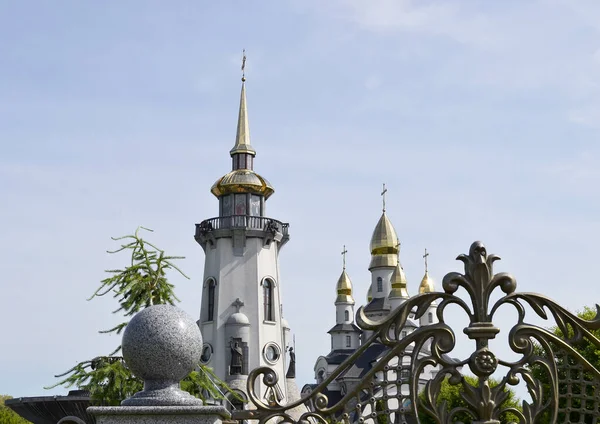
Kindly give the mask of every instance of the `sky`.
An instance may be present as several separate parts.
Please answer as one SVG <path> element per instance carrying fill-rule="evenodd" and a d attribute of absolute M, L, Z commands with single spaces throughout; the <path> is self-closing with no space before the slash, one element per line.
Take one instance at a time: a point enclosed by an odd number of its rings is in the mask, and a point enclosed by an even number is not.
<path fill-rule="evenodd" d="M 439 290 L 445 273 L 463 270 L 455 258 L 478 239 L 502 259 L 494 269 L 513 273 L 520 291 L 543 293 L 575 312 L 600 300 L 595 267 L 600 223 L 600 4 L 596 0 L 442 1 L 372 0 L 279 0 L 252 2 L 156 1 L 41 1 L 33 2 L 0 1 L 0 218 L 4 225 L 0 247 L 1 291 L 0 393 L 20 397 L 67 393 L 65 388 L 43 389 L 57 381 L 54 376 L 81 361 L 112 352 L 120 338 L 96 333 L 121 321 L 112 297 L 86 301 L 110 269 L 126 264 L 128 257 L 105 253 L 118 245 L 110 237 L 133 233 L 139 224 L 155 230 L 148 238 L 169 254 L 186 256 L 179 265 L 191 279 L 170 275 L 182 308 L 195 318 L 199 316 L 204 253 L 193 237 L 194 224 L 218 214 L 218 203 L 209 190 L 215 180 L 230 170 L 229 150 L 234 144 L 239 99 L 241 51 L 247 49 L 247 94 L 252 144 L 257 151 L 255 170 L 271 182 L 277 191 L 267 202 L 267 216 L 290 223 L 290 240 L 281 251 L 280 266 L 284 313 L 296 337 L 298 385 L 314 382 L 314 361 L 330 351 L 329 328 L 335 323 L 335 285 L 342 269 L 342 245 L 347 247 L 347 266 L 358 305 L 363 304 L 369 284 L 369 238 L 380 215 L 382 182 L 387 188 L 386 209 L 402 243 L 401 258 L 411 294 L 415 294 L 424 272 L 423 251 L 429 249 L 429 271 Z M 515 312 L 502 311 L 501 333 L 491 346 L 510 359 L 505 330 L 517 321 Z M 447 312 L 460 342 L 466 318 L 456 309 Z M 475 349 L 471 341 L 457 344 L 457 358 Z"/>

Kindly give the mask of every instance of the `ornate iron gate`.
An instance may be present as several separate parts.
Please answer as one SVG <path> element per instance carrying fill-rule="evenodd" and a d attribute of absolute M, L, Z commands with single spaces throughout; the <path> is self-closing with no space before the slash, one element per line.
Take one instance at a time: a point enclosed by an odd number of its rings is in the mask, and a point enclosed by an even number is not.
<path fill-rule="evenodd" d="M 452 272 L 443 278 L 443 292 L 421 294 L 408 299 L 382 322 L 371 321 L 360 309 L 357 314 L 358 325 L 372 334 L 354 354 L 345 361 L 324 381 L 302 400 L 286 405 L 264 403 L 254 389 L 256 381 L 261 378 L 265 385 L 273 388 L 279 377 L 268 367 L 253 369 L 248 378 L 249 405 L 247 410 L 233 412 L 234 420 L 256 419 L 260 424 L 269 420 L 291 422 L 335 423 L 342 422 L 401 423 L 418 422 L 419 417 L 428 416 L 430 421 L 441 423 L 455 422 L 459 419 L 486 424 L 506 422 L 506 413 L 510 412 L 520 423 L 557 422 L 580 423 L 600 423 L 600 373 L 573 347 L 586 343 L 600 350 L 600 341 L 590 331 L 600 329 L 600 306 L 593 321 L 583 320 L 546 297 L 533 293 L 516 292 L 516 280 L 508 273 L 493 274 L 493 263 L 500 257 L 488 253 L 482 242 L 473 242 L 467 255 L 461 255 L 456 258 L 464 263 L 464 274 Z M 376 363 L 357 385 L 347 392 L 342 399 L 332 405 L 324 393 L 332 381 L 349 370 L 365 351 L 376 342 L 387 347 Z M 520 357 L 514 362 L 499 359 L 489 348 L 489 342 L 501 331 L 493 323 L 495 314 L 502 305 L 510 305 L 516 309 L 518 319 L 508 334 L 508 347 Z M 445 311 L 448 305 L 456 305 L 465 312 L 470 322 L 463 331 L 476 345 L 468 359 L 458 360 L 450 356 L 456 345 L 455 333 L 444 321 Z M 421 327 L 402 338 L 401 331 L 409 317 L 420 318 L 433 302 L 438 302 L 437 317 L 439 322 Z M 438 397 L 444 379 L 451 385 L 460 386 L 463 405 L 450 410 Z M 508 395 L 507 388 L 519 384 L 520 380 L 525 384 L 532 400 L 516 408 L 503 405 Z M 526 322 L 526 312 L 530 310 L 543 319 L 551 318 L 565 337 L 559 337 L 549 330 Z M 424 389 L 419 392 L 419 377 L 424 370 L 432 367 L 438 371 L 435 377 L 424 384 Z M 464 366 L 477 377 L 476 386 L 468 383 L 463 374 Z M 290 414 L 303 404 L 309 409 L 298 418 Z M 503 369 L 508 371 L 494 384 L 489 377 Z M 503 292 L 498 300 L 491 304 L 491 295 L 497 288 Z M 470 303 L 455 294 L 460 289 L 467 292 Z"/>

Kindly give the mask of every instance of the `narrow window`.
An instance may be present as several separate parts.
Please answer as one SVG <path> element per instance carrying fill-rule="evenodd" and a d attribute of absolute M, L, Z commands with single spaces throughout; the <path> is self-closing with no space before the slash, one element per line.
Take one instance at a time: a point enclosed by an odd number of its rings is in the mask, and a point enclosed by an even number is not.
<path fill-rule="evenodd" d="M 428 314 L 428 320 L 429 324 L 433 323 L 433 314 L 434 313 L 430 312 Z"/>
<path fill-rule="evenodd" d="M 383 290 L 383 284 L 382 277 L 378 277 L 377 280 L 377 290 L 378 292 L 382 292 Z"/>
<path fill-rule="evenodd" d="M 216 284 L 214 280 L 210 279 L 208 286 L 208 310 L 207 321 L 213 321 L 214 317 L 215 297 L 215 288 Z"/>
<path fill-rule="evenodd" d="M 345 321 L 349 321 L 350 320 L 349 315 L 349 311 L 347 310 L 344 311 L 345 315 Z"/>
<path fill-rule="evenodd" d="M 264 300 L 263 298 L 264 306 L 264 319 L 267 321 L 274 321 L 273 316 L 273 306 L 272 308 L 273 300 L 273 284 L 271 280 L 265 279 L 263 284 Z"/>
<path fill-rule="evenodd" d="M 347 335 L 346 338 L 346 347 L 349 348 L 351 347 L 351 336 Z"/>

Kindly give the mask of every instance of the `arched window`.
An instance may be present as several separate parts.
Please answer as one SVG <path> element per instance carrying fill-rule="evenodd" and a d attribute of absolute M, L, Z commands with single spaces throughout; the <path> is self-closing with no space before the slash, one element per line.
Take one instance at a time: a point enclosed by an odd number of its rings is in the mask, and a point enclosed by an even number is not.
<path fill-rule="evenodd" d="M 265 279 L 263 283 L 263 292 L 264 314 L 264 320 L 269 321 L 274 321 L 273 306 L 273 288 L 274 284 L 270 279 Z"/>
<path fill-rule="evenodd" d="M 346 335 L 346 347 L 349 348 L 351 347 L 351 337 L 350 335 Z"/>
<path fill-rule="evenodd" d="M 344 313 L 345 317 L 345 321 L 349 321 L 350 319 L 349 315 L 349 311 L 347 310 L 345 310 Z"/>
<path fill-rule="evenodd" d="M 378 292 L 382 292 L 383 290 L 383 284 L 382 277 L 378 277 L 377 280 L 377 290 Z"/>
<path fill-rule="evenodd" d="M 208 296 L 207 321 L 213 321 L 214 317 L 215 299 L 215 294 L 216 282 L 212 279 L 210 279 L 208 285 Z"/>
<path fill-rule="evenodd" d="M 434 313 L 430 312 L 428 314 L 428 320 L 429 324 L 433 323 L 433 314 Z"/>

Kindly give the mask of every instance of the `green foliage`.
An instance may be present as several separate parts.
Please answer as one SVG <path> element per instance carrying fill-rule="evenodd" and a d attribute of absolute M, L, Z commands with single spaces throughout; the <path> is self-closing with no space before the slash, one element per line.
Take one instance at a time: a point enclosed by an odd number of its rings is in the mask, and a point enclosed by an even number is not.
<path fill-rule="evenodd" d="M 111 239 L 122 242 L 120 248 L 107 253 L 114 254 L 124 251 L 131 251 L 130 265 L 122 269 L 106 270 L 111 276 L 101 281 L 101 285 L 88 300 L 112 293 L 120 306 L 112 313 L 121 313 L 126 317 L 131 317 L 146 307 L 158 304 L 173 304 L 178 300 L 174 293 L 174 286 L 168 282 L 166 272 L 173 269 L 184 277 L 189 278 L 172 262 L 183 257 L 165 255 L 163 251 L 140 237 L 139 230 L 153 231 L 139 226 L 135 234 Z M 68 388 L 73 386 L 90 392 L 92 403 L 99 405 L 119 405 L 122 400 L 143 389 L 143 382 L 132 375 L 121 357 L 116 355 L 121 349 L 120 345 L 110 354 L 81 362 L 66 372 L 55 376 L 63 379 L 48 388 L 53 388 L 61 385 Z M 222 391 L 230 391 L 226 384 L 217 378 L 215 374 L 207 367 L 199 366 L 198 371 L 194 371 L 181 382 L 182 389 L 204 400 L 206 396 L 216 399 L 223 398 Z M 120 334 L 129 322 L 127 321 L 100 333 Z"/>
<path fill-rule="evenodd" d="M 376 420 L 378 424 L 388 424 L 389 422 L 389 418 L 388 413 L 385 413 L 386 407 L 386 401 L 382 399 L 380 399 L 376 401 L 375 408 L 377 415 Z"/>
<path fill-rule="evenodd" d="M 11 409 L 5 405 L 5 401 L 13 397 L 5 395 L 0 395 L 0 423 L 5 424 L 31 424 L 30 421 L 26 420 L 20 416 Z"/>
<path fill-rule="evenodd" d="M 571 347 L 575 350 L 595 368 L 600 371 L 600 349 L 593 342 L 584 337 L 581 341 L 575 343 L 571 343 Z M 549 402 L 551 392 L 550 377 L 547 371 L 541 364 L 534 364 L 531 368 L 534 379 L 541 383 L 543 398 L 543 402 Z M 565 376 L 568 372 L 570 377 L 576 377 L 577 371 L 564 369 L 563 367 L 571 365 L 575 365 L 575 359 L 571 356 L 567 364 L 564 356 L 556 356 L 556 363 L 558 370 L 559 377 Z M 592 393 L 581 393 L 581 388 L 576 385 L 570 389 L 574 395 L 570 401 L 572 408 L 576 409 L 581 407 L 581 400 L 577 395 L 595 395 Z M 590 321 L 596 318 L 596 310 L 586 306 L 583 310 L 576 314 L 580 318 Z M 567 398 L 560 395 L 567 393 L 568 390 L 565 384 L 559 384 L 559 407 L 566 407 Z M 550 423 L 551 420 L 550 411 L 546 410 L 537 422 L 543 424 Z M 561 338 L 565 336 L 561 330 L 556 326 L 549 329 L 552 333 Z M 592 422 L 592 417 L 600 411 L 595 411 L 591 410 L 590 413 L 583 422 Z M 564 413 L 559 413 L 557 422 L 566 422 L 568 419 Z M 541 356 L 547 355 L 539 344 L 536 348 L 536 353 Z M 600 340 L 600 329 L 589 331 L 593 336 Z M 551 343 L 551 348 L 554 353 L 561 352 L 562 348 Z M 590 372 L 584 372 L 584 379 L 591 381 L 593 377 Z M 569 336 L 573 336 L 573 330 L 569 327 Z M 572 417 L 570 418 L 579 420 L 579 417 Z M 587 385 L 588 389 L 592 386 Z"/>
<path fill-rule="evenodd" d="M 157 304 L 173 304 L 179 300 L 175 295 L 173 290 L 174 286 L 167 281 L 166 271 L 173 269 L 186 278 L 188 278 L 172 261 L 184 258 L 179 256 L 166 256 L 164 252 L 149 242 L 142 239 L 139 235 L 139 230 L 153 231 L 143 227 L 139 227 L 134 234 L 112 239 L 116 241 L 124 241 L 120 248 L 107 253 L 113 254 L 129 250 L 131 251 L 131 264 L 124 269 L 106 270 L 113 275 L 101 281 L 101 285 L 88 300 L 113 293 L 113 297 L 118 300 L 119 306 L 113 313 L 122 312 L 125 317 L 130 317 L 146 307 Z M 118 325 L 100 333 L 113 333 L 120 334 L 127 324 L 128 320 Z M 111 355 L 121 350 L 119 346 Z"/>
<path fill-rule="evenodd" d="M 461 395 L 464 391 L 462 384 L 453 385 L 449 382 L 449 378 L 445 378 L 442 382 L 440 388 L 440 393 L 438 399 L 438 404 L 446 403 L 446 410 L 449 412 L 455 408 L 468 408 L 468 405 Z M 512 408 L 521 409 L 519 400 L 511 389 L 505 389 L 508 395 L 504 402 L 503 401 L 500 408 Z M 466 424 L 471 423 L 473 419 L 470 415 L 464 412 L 459 412 L 454 417 L 453 422 L 462 422 Z M 500 419 L 502 423 L 519 422 L 518 417 L 509 411 L 501 414 Z M 421 424 L 436 424 L 436 420 L 428 415 L 423 414 L 419 416 Z M 471 386 L 477 387 L 479 383 L 478 378 L 473 376 L 463 376 L 465 382 Z M 500 382 L 490 379 L 490 387 L 496 387 Z M 424 391 L 419 394 L 420 402 L 425 401 L 425 392 Z"/>

